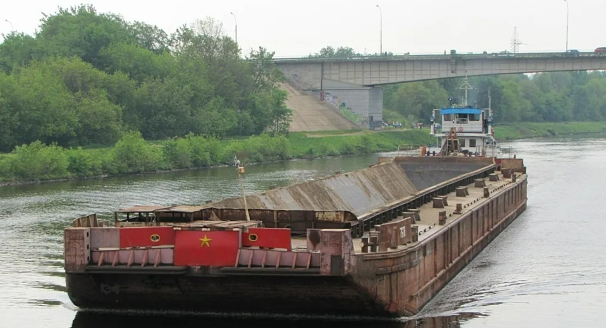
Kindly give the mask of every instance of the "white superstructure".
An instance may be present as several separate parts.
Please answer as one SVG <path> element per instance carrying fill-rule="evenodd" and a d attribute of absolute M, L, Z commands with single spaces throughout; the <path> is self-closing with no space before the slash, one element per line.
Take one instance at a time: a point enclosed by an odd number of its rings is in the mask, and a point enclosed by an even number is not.
<path fill-rule="evenodd" d="M 437 145 L 439 150 L 431 149 L 429 151 L 438 153 L 445 148 L 445 144 L 449 138 L 454 138 L 458 139 L 458 152 L 466 155 L 498 157 L 501 155 L 500 149 L 497 145 L 494 134 L 492 111 L 490 107 L 490 93 L 489 96 L 489 108 L 475 108 L 467 104 L 467 91 L 470 87 L 466 77 L 464 85 L 461 87 L 465 89 L 465 105 L 459 106 L 455 106 L 433 110 L 431 118 L 430 135 L 436 137 L 438 141 Z"/>

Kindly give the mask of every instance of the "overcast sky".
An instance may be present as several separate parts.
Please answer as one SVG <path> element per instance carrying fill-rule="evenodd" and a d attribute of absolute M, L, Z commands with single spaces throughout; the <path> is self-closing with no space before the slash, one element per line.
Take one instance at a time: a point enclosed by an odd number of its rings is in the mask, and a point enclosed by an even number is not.
<path fill-rule="evenodd" d="M 49 14 L 56 12 L 57 8 L 73 6 L 83 2 L 93 4 L 98 11 L 117 13 L 129 21 L 139 20 L 157 26 L 170 33 L 183 24 L 208 16 L 223 22 L 225 32 L 233 37 L 235 23 L 231 11 L 237 16 L 239 45 L 245 51 L 262 46 L 276 52 L 276 57 L 295 57 L 317 52 L 324 46 L 348 46 L 361 53 L 378 53 L 380 45 L 380 12 L 376 5 L 381 6 L 383 25 L 383 51 L 414 54 L 439 53 L 453 49 L 460 53 L 510 50 L 514 27 L 517 27 L 521 52 L 564 51 L 566 44 L 566 24 L 567 8 L 565 0 L 474 0 L 456 1 L 452 0 L 398 1 L 383 0 L 359 1 L 307 0 L 303 1 L 219 0 L 194 1 L 174 0 L 167 1 L 109 0 L 72 1 L 68 0 L 5 0 L 0 7 L 0 33 L 10 32 L 11 28 L 31 34 L 37 29 L 43 12 Z M 569 0 L 569 48 L 592 52 L 596 47 L 606 46 L 605 27 L 606 0 Z"/>

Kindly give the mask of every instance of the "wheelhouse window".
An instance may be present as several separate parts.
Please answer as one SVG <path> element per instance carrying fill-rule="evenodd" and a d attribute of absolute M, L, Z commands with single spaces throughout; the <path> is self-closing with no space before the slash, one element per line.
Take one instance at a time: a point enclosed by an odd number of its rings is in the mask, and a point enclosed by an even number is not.
<path fill-rule="evenodd" d="M 443 121 L 451 121 L 452 119 L 452 114 L 444 114 L 443 117 Z"/>
<path fill-rule="evenodd" d="M 476 147 L 476 139 L 470 139 L 469 142 L 469 147 Z"/>
<path fill-rule="evenodd" d="M 480 121 L 480 114 L 470 114 L 469 116 L 469 120 L 472 121 Z"/>
<path fill-rule="evenodd" d="M 468 122 L 468 114 L 457 114 L 456 124 L 467 124 Z"/>
<path fill-rule="evenodd" d="M 465 147 L 465 139 L 460 139 L 460 147 Z"/>

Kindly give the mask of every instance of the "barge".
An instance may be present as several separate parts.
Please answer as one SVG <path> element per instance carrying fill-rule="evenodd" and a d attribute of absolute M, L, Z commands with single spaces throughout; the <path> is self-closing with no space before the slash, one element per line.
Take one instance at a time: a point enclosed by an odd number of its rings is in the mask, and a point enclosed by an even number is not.
<path fill-rule="evenodd" d="M 67 293 L 74 304 L 80 308 L 162 309 L 191 310 L 204 312 L 379 316 L 386 317 L 414 315 L 527 207 L 527 175 L 523 160 L 518 158 L 500 159 L 478 156 L 424 156 L 380 158 L 377 164 L 352 172 L 338 172 L 328 177 L 241 197 L 195 206 L 136 206 L 115 211 L 113 222 L 103 222 L 94 214 L 77 218 L 64 231 Z"/>

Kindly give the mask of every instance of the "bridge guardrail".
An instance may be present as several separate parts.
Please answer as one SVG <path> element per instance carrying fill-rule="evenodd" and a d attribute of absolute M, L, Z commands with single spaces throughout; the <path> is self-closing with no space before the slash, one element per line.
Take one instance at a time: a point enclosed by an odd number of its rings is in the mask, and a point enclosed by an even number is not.
<path fill-rule="evenodd" d="M 439 55 L 412 55 L 404 54 L 402 55 L 374 56 L 361 56 L 346 58 L 327 58 L 311 57 L 289 58 L 274 58 L 273 63 L 302 62 L 348 62 L 371 61 L 389 61 L 412 60 L 451 60 L 451 54 Z M 455 54 L 456 59 L 477 59 L 530 58 L 555 58 L 598 57 L 605 57 L 606 53 L 584 52 L 575 53 L 557 52 L 551 52 L 547 53 L 497 53 L 475 54 Z"/>

